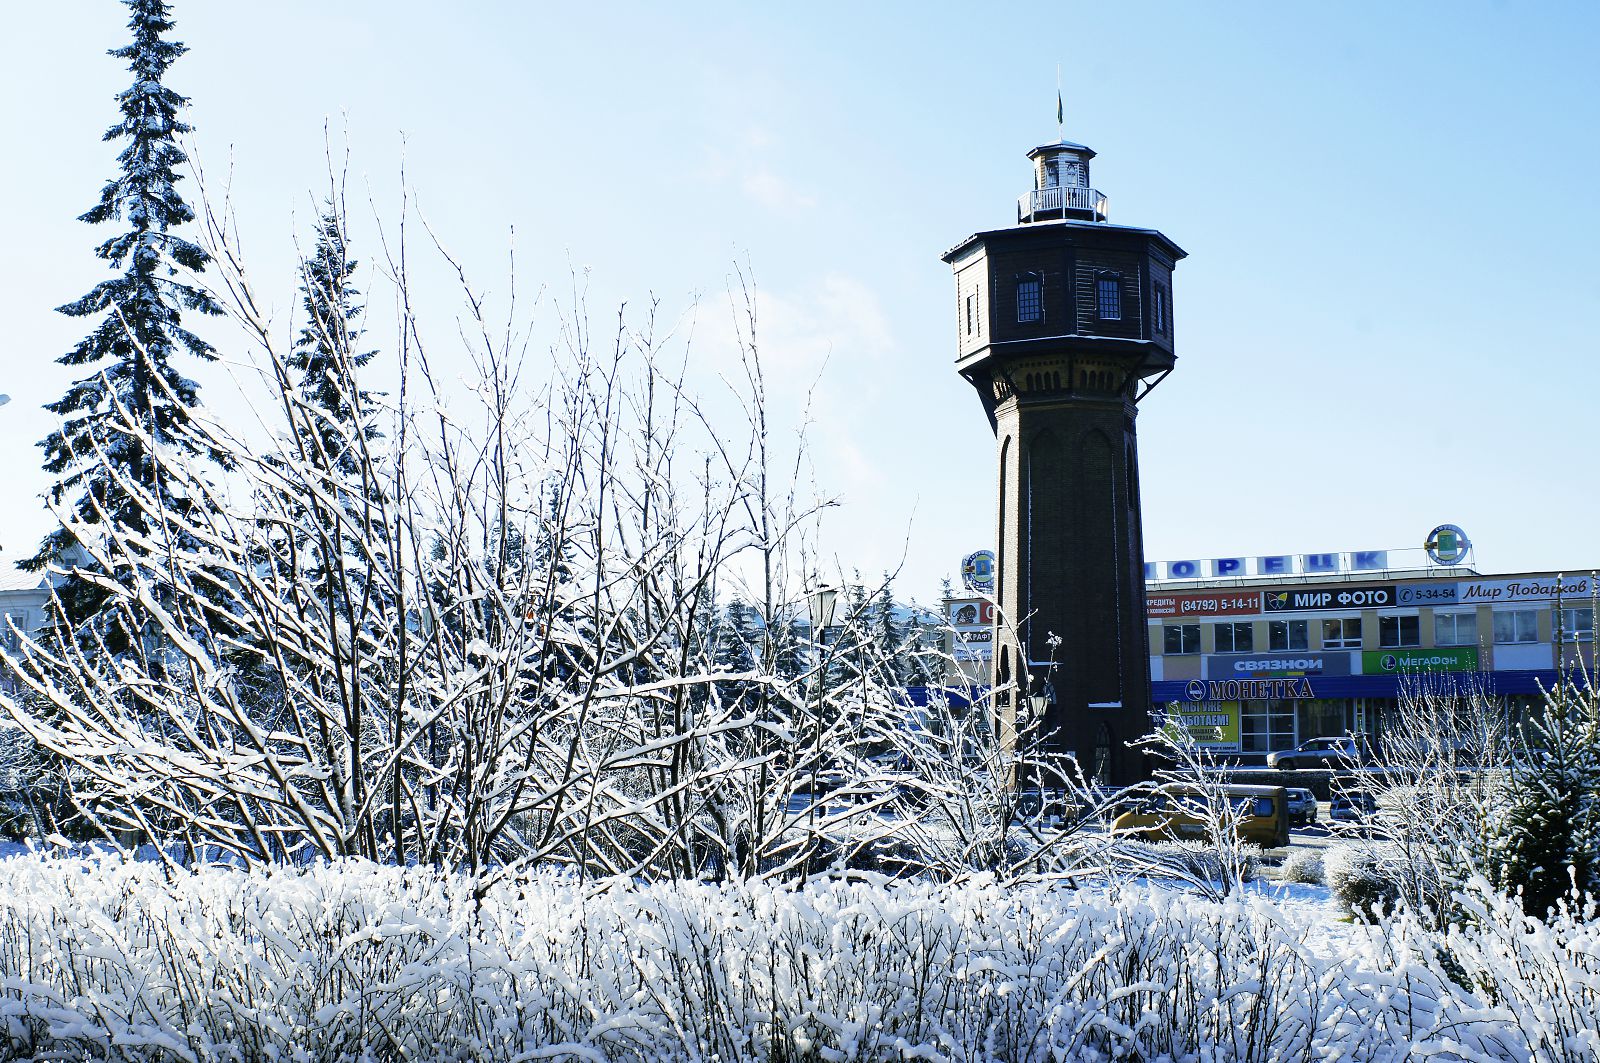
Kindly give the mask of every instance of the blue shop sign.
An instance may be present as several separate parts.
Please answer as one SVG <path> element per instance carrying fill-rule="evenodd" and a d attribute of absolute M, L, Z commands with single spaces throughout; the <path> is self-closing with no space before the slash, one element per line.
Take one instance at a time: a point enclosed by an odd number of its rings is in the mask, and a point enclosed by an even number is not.
<path fill-rule="evenodd" d="M 1351 652 L 1337 650 L 1319 651 L 1267 651 L 1245 654 L 1215 654 L 1205 657 L 1206 677 L 1214 679 L 1289 678 L 1303 676 L 1346 676 L 1351 674 Z"/>

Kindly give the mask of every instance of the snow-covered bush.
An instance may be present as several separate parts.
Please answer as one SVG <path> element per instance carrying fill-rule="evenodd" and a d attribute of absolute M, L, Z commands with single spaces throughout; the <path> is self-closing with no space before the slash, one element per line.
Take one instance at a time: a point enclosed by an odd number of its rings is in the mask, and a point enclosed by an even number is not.
<path fill-rule="evenodd" d="M 1215 892 L 1220 896 L 1228 891 L 1218 888 L 1236 875 L 1238 883 L 1252 882 L 1260 877 L 1261 865 L 1260 849 L 1253 846 L 1242 847 L 1237 856 L 1220 854 L 1209 841 L 1187 840 L 1148 842 L 1125 838 L 1115 839 L 1111 852 L 1123 874 L 1135 874 L 1154 879 L 1169 879 L 1202 887 L 1204 892 Z"/>
<path fill-rule="evenodd" d="M 1398 709 L 1385 716 L 1372 758 L 1337 786 L 1372 805 L 1372 811 L 1353 824 L 1335 826 L 1336 830 L 1370 839 L 1374 844 L 1356 846 L 1367 870 L 1352 881 L 1352 896 L 1367 900 L 1377 896 L 1402 900 L 1420 918 L 1446 923 L 1461 917 L 1455 901 L 1464 885 L 1476 876 L 1495 881 L 1499 858 L 1496 836 L 1508 802 L 1507 784 L 1516 744 L 1509 707 L 1482 689 L 1449 675 L 1408 677 L 1402 684 Z M 1367 890 L 1360 883 L 1382 883 Z"/>
<path fill-rule="evenodd" d="M 1332 845 L 1326 850 L 1322 860 L 1323 880 L 1345 908 L 1364 919 L 1372 919 L 1375 905 L 1389 911 L 1402 904 L 1420 918 L 1433 923 L 1459 896 L 1446 896 L 1452 885 L 1439 879 L 1427 877 L 1430 865 L 1413 862 L 1404 849 L 1390 841 L 1351 841 Z"/>
<path fill-rule="evenodd" d="M 1397 1045 L 1417 1058 L 1515 1060 L 1592 1058 L 1600 1025 L 1600 938 L 1591 911 L 1560 912 L 1548 923 L 1531 920 L 1476 881 L 1465 893 L 1474 918 L 1441 934 L 1404 912 L 1375 926 L 1325 924 L 1325 913 L 1280 907 L 1248 892 L 1221 903 L 1151 886 L 1075 891 L 1056 881 L 1007 886 L 990 879 L 943 885 L 825 877 L 804 884 L 589 881 L 551 872 L 484 885 L 466 876 L 350 860 L 298 869 L 169 873 L 151 864 L 18 857 L 0 866 L 0 1052 L 11 1058 L 99 1058 L 157 1063 L 180 1060 L 573 1059 L 774 1061 L 943 1059 L 947 1061 L 1396 1059 Z"/>
<path fill-rule="evenodd" d="M 1300 847 L 1291 849 L 1281 866 L 1280 879 L 1285 882 L 1318 885 L 1325 885 L 1324 854 L 1319 850 Z"/>
<path fill-rule="evenodd" d="M 509 314 L 503 326 L 463 278 L 459 351 L 432 350 L 413 307 L 438 301 L 411 290 L 401 228 L 367 294 L 399 308 L 394 348 L 375 352 L 377 327 L 354 327 L 343 210 L 332 195 L 301 283 L 307 319 L 300 328 L 265 317 L 226 220 L 205 213 L 225 303 L 255 356 L 259 425 L 222 424 L 199 408 L 183 427 L 193 446 L 150 446 L 167 494 L 122 483 L 142 520 L 89 525 L 65 509 L 58 514 L 89 557 L 80 574 L 107 602 L 91 623 L 56 625 L 6 658 L 21 683 L 0 705 L 60 772 L 84 831 L 120 842 L 158 840 L 161 854 L 224 852 L 247 865 L 354 856 L 499 874 L 536 863 L 654 878 L 808 874 L 829 865 L 953 875 L 1031 872 L 1037 844 L 1058 846 L 1064 831 L 1022 842 L 1013 837 L 1017 772 L 1034 768 L 1026 730 L 994 726 L 993 696 L 912 710 L 899 683 L 907 667 L 881 594 L 853 593 L 825 633 L 803 628 L 805 592 L 816 582 L 815 522 L 832 500 L 802 490 L 803 443 L 782 451 L 769 424 L 752 293 L 735 316 L 734 373 L 701 382 L 720 393 L 709 402 L 690 387 L 688 339 L 622 315 L 610 340 L 598 343 L 584 320 L 564 320 L 538 370 L 524 354 L 532 325 Z M 450 357 L 469 369 L 468 396 L 433 372 Z M 383 360 L 400 382 L 385 400 L 367 382 Z"/>

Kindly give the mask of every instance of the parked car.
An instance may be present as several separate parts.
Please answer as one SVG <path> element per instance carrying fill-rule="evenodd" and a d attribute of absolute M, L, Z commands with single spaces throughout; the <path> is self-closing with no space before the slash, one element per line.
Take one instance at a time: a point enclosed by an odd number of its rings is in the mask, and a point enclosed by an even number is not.
<path fill-rule="evenodd" d="M 1340 792 L 1334 794 L 1330 809 L 1330 820 L 1337 824 L 1357 826 L 1366 824 L 1377 810 L 1376 800 L 1369 794 L 1360 792 Z"/>
<path fill-rule="evenodd" d="M 1016 807 L 1016 818 L 1021 821 L 1038 821 L 1045 826 L 1058 828 L 1070 825 L 1081 814 L 1076 802 L 1070 799 L 1065 789 L 1047 788 L 1025 788 L 1018 793 Z"/>
<path fill-rule="evenodd" d="M 1302 788 L 1286 788 L 1287 806 L 1291 827 L 1305 827 L 1316 823 L 1318 816 L 1318 803 L 1315 795 L 1311 790 Z"/>
<path fill-rule="evenodd" d="M 1293 749 L 1268 754 L 1267 767 L 1282 770 L 1294 770 L 1308 768 L 1337 768 L 1361 762 L 1363 758 L 1364 748 L 1354 737 L 1349 735 L 1340 737 L 1326 737 L 1309 739 Z"/>
<path fill-rule="evenodd" d="M 1111 832 L 1150 841 L 1205 838 L 1209 830 L 1208 817 L 1213 806 L 1201 792 L 1179 790 L 1150 795 L 1138 800 L 1137 807 L 1118 816 L 1111 825 Z M 1235 831 L 1241 840 L 1267 847 L 1280 847 L 1289 844 L 1289 821 L 1284 787 L 1234 785 L 1222 787 L 1221 794 L 1232 806 L 1237 818 Z"/>

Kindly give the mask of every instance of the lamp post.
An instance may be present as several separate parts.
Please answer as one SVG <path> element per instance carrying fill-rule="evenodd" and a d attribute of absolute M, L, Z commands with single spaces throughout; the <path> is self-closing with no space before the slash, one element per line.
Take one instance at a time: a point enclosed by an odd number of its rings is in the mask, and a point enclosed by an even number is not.
<path fill-rule="evenodd" d="M 1020 789 L 1023 784 L 1021 767 L 1023 754 L 1016 752 L 1022 744 L 1020 740 L 1024 726 L 1031 727 L 1044 719 L 1052 700 L 1049 684 L 1044 684 L 1035 692 L 1022 699 L 1027 709 L 1027 717 L 1015 726 L 1016 733 L 1012 737 L 1014 779 L 1010 780 L 1010 786 Z M 1043 779 L 1037 781 L 1041 792 L 1041 803 L 1043 799 Z"/>
<path fill-rule="evenodd" d="M 838 589 L 819 582 L 813 576 L 812 587 L 805 596 L 812 643 L 817 649 L 813 683 L 816 696 L 814 714 L 814 737 L 811 773 L 810 803 L 808 809 L 808 865 L 815 843 L 819 769 L 821 754 L 823 689 L 826 678 L 826 659 L 825 650 L 828 630 L 834 623 L 838 597 Z"/>

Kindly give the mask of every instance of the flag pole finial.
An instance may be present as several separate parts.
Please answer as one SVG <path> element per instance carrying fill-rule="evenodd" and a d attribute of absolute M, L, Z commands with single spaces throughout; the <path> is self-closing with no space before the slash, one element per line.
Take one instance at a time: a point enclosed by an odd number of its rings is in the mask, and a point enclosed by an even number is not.
<path fill-rule="evenodd" d="M 1063 127 L 1064 117 L 1064 112 L 1061 85 L 1060 63 L 1056 65 L 1057 88 L 1057 109 L 1058 139 L 1064 139 L 1064 131 Z"/>

